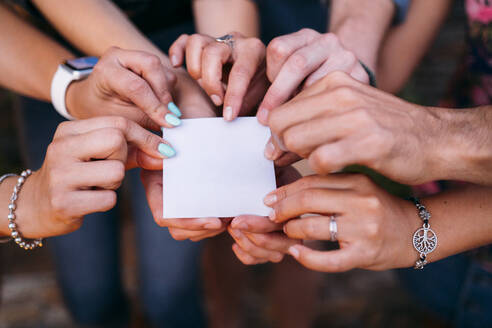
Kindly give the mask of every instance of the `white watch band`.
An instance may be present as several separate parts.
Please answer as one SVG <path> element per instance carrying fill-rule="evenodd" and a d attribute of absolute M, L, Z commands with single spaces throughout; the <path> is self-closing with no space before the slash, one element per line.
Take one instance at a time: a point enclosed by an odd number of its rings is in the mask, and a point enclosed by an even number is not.
<path fill-rule="evenodd" d="M 74 120 L 75 118 L 69 114 L 66 105 L 65 101 L 66 97 L 66 91 L 68 87 L 72 81 L 76 80 L 75 76 L 61 65 L 60 64 L 52 80 L 51 87 L 51 100 L 54 107 L 59 114 L 65 118 L 69 120 Z"/>

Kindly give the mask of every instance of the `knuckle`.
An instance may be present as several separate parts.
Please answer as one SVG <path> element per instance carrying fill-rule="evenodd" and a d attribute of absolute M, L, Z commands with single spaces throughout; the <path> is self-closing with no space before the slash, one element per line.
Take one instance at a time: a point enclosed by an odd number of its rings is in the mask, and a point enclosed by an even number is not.
<path fill-rule="evenodd" d="M 291 151 L 295 153 L 299 153 L 300 152 L 298 139 L 296 134 L 290 129 L 286 131 L 285 131 L 283 135 L 283 141 L 286 148 Z"/>
<path fill-rule="evenodd" d="M 134 77 L 129 79 L 126 85 L 126 89 L 129 94 L 133 95 L 137 95 L 142 93 L 145 92 L 146 88 L 146 82 L 142 79 L 138 77 Z"/>
<path fill-rule="evenodd" d="M 314 221 L 310 220 L 305 220 L 301 225 L 301 230 L 304 236 L 313 236 L 314 234 L 317 230 L 316 224 Z"/>
<path fill-rule="evenodd" d="M 319 34 L 318 32 L 310 28 L 302 28 L 302 29 L 298 31 L 303 34 Z"/>
<path fill-rule="evenodd" d="M 329 73 L 322 79 L 325 80 L 327 82 L 334 84 L 341 84 L 345 82 L 349 77 L 350 76 L 346 73 L 342 71 L 333 71 Z"/>
<path fill-rule="evenodd" d="M 118 149 L 122 147 L 124 145 L 126 145 L 126 140 L 123 133 L 120 129 L 112 128 L 107 128 L 101 131 L 102 135 L 101 141 L 102 139 L 110 148 L 114 149 Z"/>
<path fill-rule="evenodd" d="M 311 189 L 301 191 L 299 197 L 299 203 L 302 208 L 308 208 L 314 198 L 318 196 L 316 192 L 315 191 Z"/>
<path fill-rule="evenodd" d="M 270 257 L 270 261 L 274 263 L 278 263 L 282 261 L 284 257 L 284 255 L 280 253 L 276 253 Z"/>
<path fill-rule="evenodd" d="M 336 87 L 332 92 L 332 95 L 338 99 L 340 99 L 343 101 L 347 101 L 345 102 L 351 101 L 356 98 L 356 91 L 352 88 L 348 86 L 344 85 Z M 336 72 L 334 73 L 338 73 L 340 72 Z M 344 73 L 343 73 L 341 74 L 346 74 Z"/>
<path fill-rule="evenodd" d="M 72 130 L 72 126 L 73 122 L 69 121 L 64 121 L 58 125 L 54 138 L 56 138 L 59 136 L 67 134 L 68 132 Z"/>
<path fill-rule="evenodd" d="M 352 64 L 352 65 L 356 63 L 357 62 L 357 58 L 353 52 L 349 51 L 345 51 L 344 53 L 344 57 L 347 63 Z"/>
<path fill-rule="evenodd" d="M 108 118 L 110 120 L 109 124 L 115 128 L 121 130 L 121 131 L 125 131 L 129 129 L 130 125 L 131 124 L 129 120 L 123 117 L 119 116 L 113 116 Z"/>
<path fill-rule="evenodd" d="M 234 75 L 237 77 L 244 79 L 249 79 L 249 78 L 252 74 L 252 70 L 248 67 L 244 65 L 235 65 L 234 70 Z"/>
<path fill-rule="evenodd" d="M 335 45 L 339 44 L 339 39 L 337 35 L 333 33 L 326 33 L 322 35 L 322 40 L 329 44 L 333 44 Z"/>
<path fill-rule="evenodd" d="M 262 51 L 266 48 L 265 47 L 263 43 L 260 39 L 256 38 L 249 38 L 248 40 L 247 38 L 247 43 L 246 43 L 250 49 L 253 49 L 258 51 Z"/>
<path fill-rule="evenodd" d="M 49 159 L 53 158 L 57 158 L 59 154 L 60 144 L 60 142 L 58 141 L 54 141 L 48 145 L 46 153 L 46 158 Z"/>
<path fill-rule="evenodd" d="M 150 69 L 156 69 L 160 67 L 161 66 L 161 62 L 159 58 L 155 55 L 151 54 L 147 54 L 145 61 L 146 66 Z"/>
<path fill-rule="evenodd" d="M 119 182 L 120 182 L 124 179 L 125 175 L 125 167 L 123 163 L 119 161 L 114 161 L 111 165 L 111 173 L 113 176 L 113 180 Z"/>
<path fill-rule="evenodd" d="M 268 55 L 278 59 L 281 58 L 285 57 L 288 53 L 289 51 L 288 47 L 286 43 L 282 38 L 283 37 L 278 37 L 273 39 L 270 43 L 267 48 L 267 53 Z"/>
<path fill-rule="evenodd" d="M 169 229 L 169 232 L 173 239 L 177 240 L 178 241 L 182 241 L 187 239 L 186 235 L 182 232 L 183 231 L 173 229 Z"/>
<path fill-rule="evenodd" d="M 319 173 L 325 172 L 329 171 L 329 167 L 331 163 L 331 159 L 325 152 L 321 150 L 316 150 L 318 151 L 313 152 L 310 157 L 309 160 L 314 166 L 314 170 Z"/>
<path fill-rule="evenodd" d="M 309 59 L 304 55 L 299 53 L 295 53 L 289 58 L 288 63 L 289 67 L 295 71 L 299 71 L 303 72 L 309 69 Z"/>
<path fill-rule="evenodd" d="M 65 206 L 66 202 L 65 193 L 61 192 L 53 192 L 50 198 L 50 206 L 54 213 L 55 213 L 59 216 L 65 217 L 65 211 L 66 207 Z"/>

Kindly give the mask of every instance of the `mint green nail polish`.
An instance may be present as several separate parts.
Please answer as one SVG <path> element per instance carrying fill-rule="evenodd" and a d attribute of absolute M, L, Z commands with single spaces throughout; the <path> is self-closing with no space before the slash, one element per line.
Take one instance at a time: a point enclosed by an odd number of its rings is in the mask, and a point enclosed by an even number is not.
<path fill-rule="evenodd" d="M 165 115 L 165 120 L 170 124 L 174 126 L 179 126 L 181 124 L 181 120 L 176 116 L 172 114 L 169 113 Z"/>
<path fill-rule="evenodd" d="M 174 103 L 175 102 L 170 102 L 167 107 L 169 111 L 170 111 L 178 117 L 181 117 L 182 115 L 181 111 L 179 109 Z"/>
<path fill-rule="evenodd" d="M 158 151 L 163 155 L 169 158 L 175 156 L 176 152 L 175 151 L 172 147 L 167 144 L 163 143 L 160 143 L 158 147 Z"/>

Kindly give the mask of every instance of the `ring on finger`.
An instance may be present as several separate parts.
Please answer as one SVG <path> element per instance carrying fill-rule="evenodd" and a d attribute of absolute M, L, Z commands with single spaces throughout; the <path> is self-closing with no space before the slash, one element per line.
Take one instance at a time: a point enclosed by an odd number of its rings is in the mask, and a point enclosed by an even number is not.
<path fill-rule="evenodd" d="M 216 42 L 221 43 L 228 45 L 231 49 L 234 49 L 234 45 L 235 41 L 234 36 L 231 34 L 228 34 L 224 35 L 215 39 Z"/>
<path fill-rule="evenodd" d="M 336 219 L 334 215 L 331 215 L 330 218 L 329 230 L 330 232 L 330 241 L 335 242 L 337 241 L 337 233 L 338 231 Z"/>

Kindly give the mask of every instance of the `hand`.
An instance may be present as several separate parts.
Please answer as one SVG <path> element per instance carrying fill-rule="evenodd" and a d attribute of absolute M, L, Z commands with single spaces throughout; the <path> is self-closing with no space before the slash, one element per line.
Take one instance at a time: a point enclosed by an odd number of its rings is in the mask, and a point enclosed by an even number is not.
<path fill-rule="evenodd" d="M 359 82 L 342 72 L 334 72 L 303 91 L 290 101 L 272 111 L 269 118 L 269 125 L 273 133 L 287 150 L 309 159 L 310 166 L 317 174 L 325 174 L 337 171 L 351 164 L 365 165 L 398 182 L 409 184 L 417 184 L 431 181 L 437 176 L 441 176 L 441 166 L 450 160 L 444 155 L 439 150 L 450 147 L 438 144 L 443 138 L 439 134 L 445 123 L 439 116 L 439 111 L 430 112 L 428 108 L 408 103 L 396 97 Z"/>
<path fill-rule="evenodd" d="M 313 270 L 328 272 L 341 272 L 356 268 L 375 270 L 382 270 L 413 266 L 418 255 L 412 246 L 412 234 L 422 224 L 412 203 L 393 196 L 378 187 L 367 176 L 356 174 L 334 174 L 326 176 L 310 176 L 278 189 L 270 194 L 268 205 L 272 207 L 270 218 L 275 223 L 285 223 L 283 230 L 289 238 L 308 240 L 330 240 L 331 234 L 329 228 L 331 215 L 335 215 L 338 229 L 337 238 L 341 249 L 329 251 L 317 251 L 301 245 L 292 246 L 289 250 L 290 254 L 303 265 Z M 306 213 L 316 213 L 320 216 L 298 217 Z"/>
<path fill-rule="evenodd" d="M 331 72 L 342 71 L 362 82 L 369 83 L 369 77 L 356 57 L 353 52 L 345 49 L 335 34 L 329 33 L 322 34 L 312 29 L 304 28 L 297 32 L 275 38 L 268 45 L 266 58 L 268 79 L 272 83 L 259 107 L 257 117 L 260 123 L 267 125 L 269 112 L 287 101 L 300 90 L 308 87 Z M 275 160 L 277 165 L 289 165 L 300 159 L 292 155 L 286 157 L 281 146 L 277 144 L 275 139 L 271 139 L 265 153 L 267 158 Z"/>
<path fill-rule="evenodd" d="M 179 125 L 180 110 L 173 102 L 171 95 L 172 88 L 176 81 L 176 77 L 174 73 L 164 67 L 158 56 L 141 51 L 122 50 L 113 46 L 102 56 L 87 79 L 71 83 L 67 91 L 67 107 L 71 115 L 77 118 L 87 118 L 96 116 L 111 115 L 122 116 L 134 121 L 144 127 L 156 130 L 161 126 L 169 128 Z"/>
<path fill-rule="evenodd" d="M 146 193 L 148 202 L 155 221 L 159 226 L 168 228 L 172 237 L 177 240 L 184 240 L 188 239 L 192 241 L 199 241 L 205 238 L 212 237 L 225 231 L 227 224 L 229 223 L 227 219 L 211 218 L 190 218 L 168 219 L 163 219 L 162 211 L 163 207 L 163 196 L 162 171 L 152 171 L 142 170 L 141 177 Z"/>
<path fill-rule="evenodd" d="M 91 119 L 65 122 L 59 125 L 52 142 L 49 146 L 41 169 L 27 179 L 22 191 L 17 212 L 22 234 L 27 238 L 38 238 L 66 234 L 81 227 L 83 216 L 91 213 L 110 210 L 115 204 L 117 195 L 114 191 L 120 186 L 125 174 L 125 168 L 135 167 L 139 162 L 150 168 L 162 167 L 163 156 L 158 152 L 159 145 L 163 144 L 163 140 L 135 123 L 120 117 L 100 117 Z M 145 152 L 131 150 L 127 143 L 137 146 Z"/>
<path fill-rule="evenodd" d="M 210 97 L 213 103 L 217 106 L 224 105 L 223 117 L 227 120 L 232 120 L 240 114 L 245 114 L 251 111 L 259 102 L 265 93 L 268 83 L 265 73 L 264 61 L 265 57 L 265 47 L 259 39 L 253 38 L 247 38 L 238 33 L 231 33 L 234 37 L 234 47 L 218 42 L 212 37 L 198 34 L 190 35 L 181 35 L 170 48 L 169 53 L 172 64 L 176 67 L 182 65 L 186 56 L 187 71 L 202 87 Z"/>
<path fill-rule="evenodd" d="M 248 265 L 263 263 L 270 261 L 273 262 L 280 262 L 290 247 L 300 243 L 300 240 L 287 237 L 282 231 L 283 225 L 271 221 L 265 217 L 250 215 L 242 215 L 233 219 L 228 229 L 235 242 L 232 247 L 233 251 L 241 262 Z M 302 176 L 292 167 L 286 167 L 277 170 L 277 181 L 279 185 L 284 185 L 295 181 Z"/>

